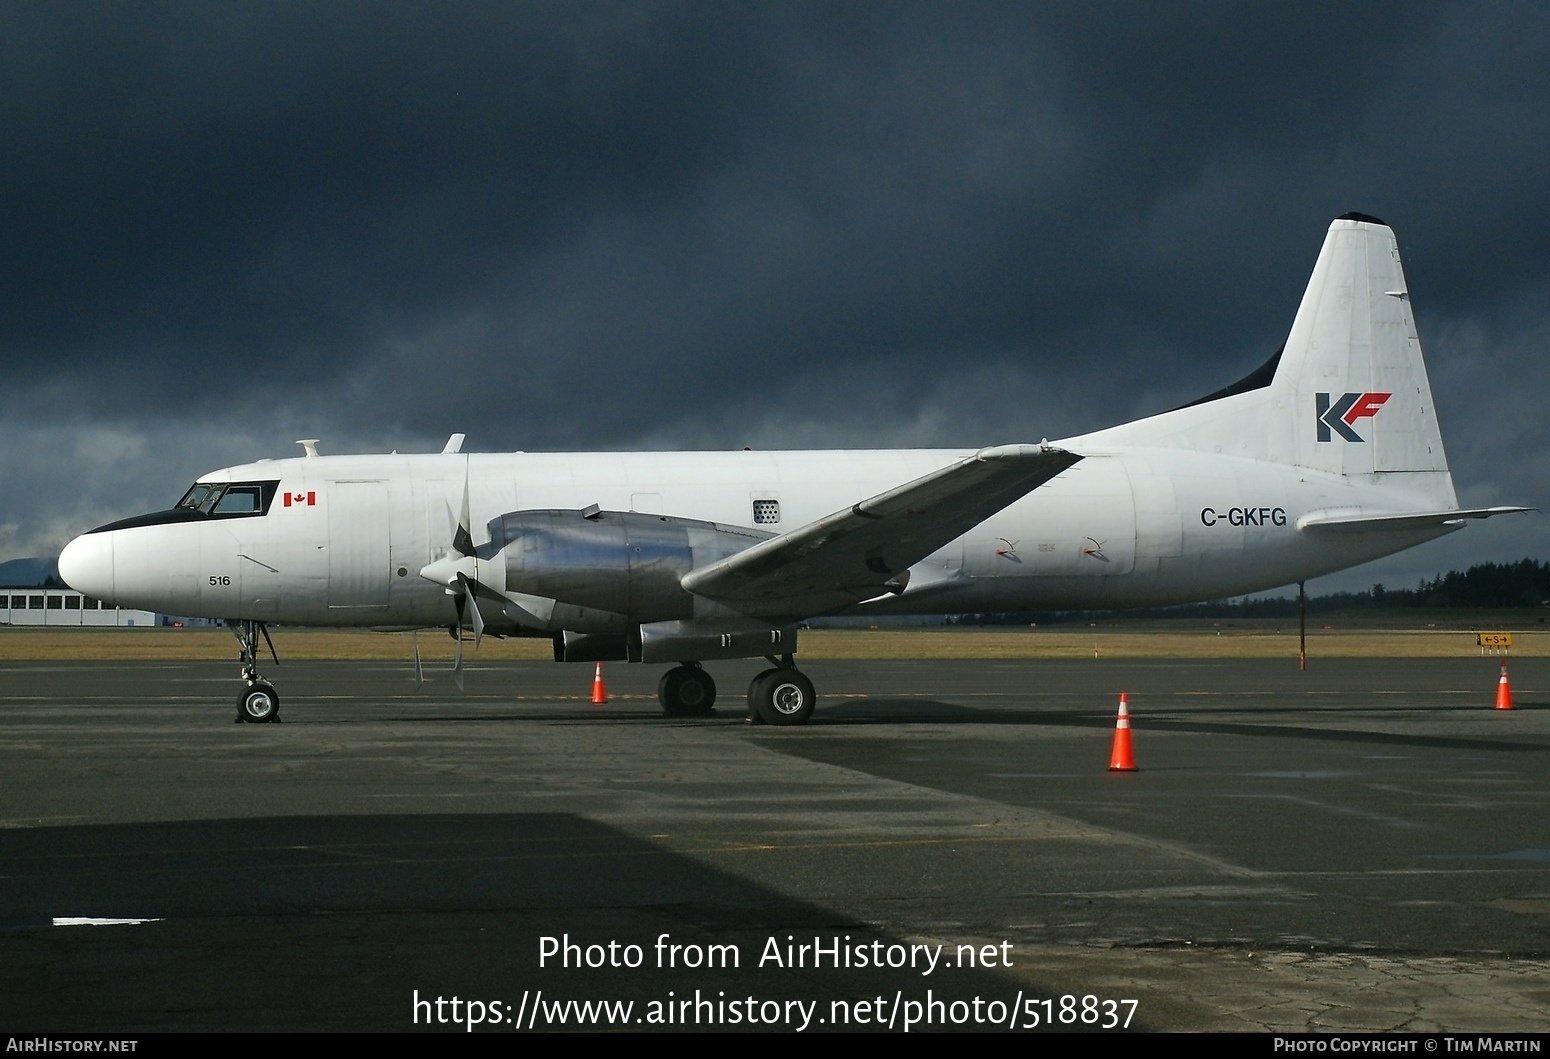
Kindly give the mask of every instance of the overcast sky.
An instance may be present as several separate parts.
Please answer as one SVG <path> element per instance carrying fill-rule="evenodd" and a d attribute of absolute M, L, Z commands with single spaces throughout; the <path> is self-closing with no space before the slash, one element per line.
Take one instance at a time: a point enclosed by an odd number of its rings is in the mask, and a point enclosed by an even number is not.
<path fill-rule="evenodd" d="M 1395 226 L 1461 502 L 1550 506 L 1546 358 L 1550 339 L 1550 6 L 1542 3 L 703 4 L 8 3 L 0 7 L 1 203 L 0 559 L 55 553 L 72 534 L 121 516 L 169 506 L 203 470 L 298 452 L 294 439 L 320 437 L 322 452 L 435 450 L 462 431 L 469 450 L 977 445 L 1058 438 L 1163 410 L 1218 388 L 1257 367 L 1283 341 L 1330 219 L 1356 209 Z M 1469 563 L 1550 557 L 1550 515 L 1498 519 L 1389 560 L 1310 584 L 1314 593 L 1382 581 L 1394 588 Z"/>

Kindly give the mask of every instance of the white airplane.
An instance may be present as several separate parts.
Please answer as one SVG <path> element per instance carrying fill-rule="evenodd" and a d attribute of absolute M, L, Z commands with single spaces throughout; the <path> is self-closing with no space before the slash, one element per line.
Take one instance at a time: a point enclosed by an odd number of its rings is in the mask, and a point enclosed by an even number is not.
<path fill-rule="evenodd" d="M 258 462 L 204 474 L 172 509 L 112 523 L 73 539 L 59 558 L 60 575 L 80 592 L 127 607 L 227 620 L 242 647 L 241 720 L 277 720 L 280 696 L 256 671 L 268 624 L 448 629 L 460 640 L 456 673 L 461 685 L 463 634 L 551 637 L 557 661 L 675 663 L 658 685 L 668 715 L 709 712 L 716 692 L 702 661 L 765 656 L 772 664 L 748 686 L 750 717 L 774 725 L 805 724 L 817 700 L 812 682 L 793 665 L 800 622 L 817 616 L 1141 607 L 1207 600 L 1288 585 L 1388 555 L 1517 506 L 1460 510 L 1448 468 L 1394 235 L 1377 219 L 1354 213 L 1333 221 L 1283 350 L 1241 382 L 1173 411 L 1065 440 L 964 450 L 462 454 L 460 434 L 439 454 L 319 456 L 310 441 L 303 457 Z"/>

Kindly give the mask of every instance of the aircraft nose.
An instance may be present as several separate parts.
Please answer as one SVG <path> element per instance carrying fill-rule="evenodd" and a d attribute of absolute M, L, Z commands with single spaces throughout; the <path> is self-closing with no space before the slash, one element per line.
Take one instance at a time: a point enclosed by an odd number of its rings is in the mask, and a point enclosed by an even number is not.
<path fill-rule="evenodd" d="M 97 599 L 110 600 L 114 598 L 115 584 L 113 532 L 85 534 L 72 540 L 59 555 L 58 564 L 60 575 L 71 588 Z"/>

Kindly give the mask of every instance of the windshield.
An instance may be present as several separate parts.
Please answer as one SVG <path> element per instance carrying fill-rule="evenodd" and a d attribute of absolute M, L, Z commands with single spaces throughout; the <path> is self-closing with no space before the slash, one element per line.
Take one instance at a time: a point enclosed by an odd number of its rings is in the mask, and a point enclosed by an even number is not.
<path fill-rule="evenodd" d="M 278 487 L 279 482 L 250 482 L 246 483 L 195 483 L 174 507 L 216 516 L 260 515 L 266 513 Z"/>
<path fill-rule="evenodd" d="M 208 484 L 196 483 L 174 507 L 195 510 L 207 510 L 201 506 L 207 496 L 219 488 Z"/>

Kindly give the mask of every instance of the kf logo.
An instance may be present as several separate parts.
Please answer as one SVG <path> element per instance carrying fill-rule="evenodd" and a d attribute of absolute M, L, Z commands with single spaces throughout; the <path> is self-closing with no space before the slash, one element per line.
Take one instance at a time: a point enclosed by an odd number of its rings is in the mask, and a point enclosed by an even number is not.
<path fill-rule="evenodd" d="M 1357 442 L 1366 441 L 1352 427 L 1358 419 L 1374 417 L 1383 404 L 1391 397 L 1392 393 L 1346 393 L 1331 404 L 1331 393 L 1316 393 L 1317 419 L 1317 442 L 1328 442 L 1332 440 L 1332 431 L 1348 441 Z"/>

